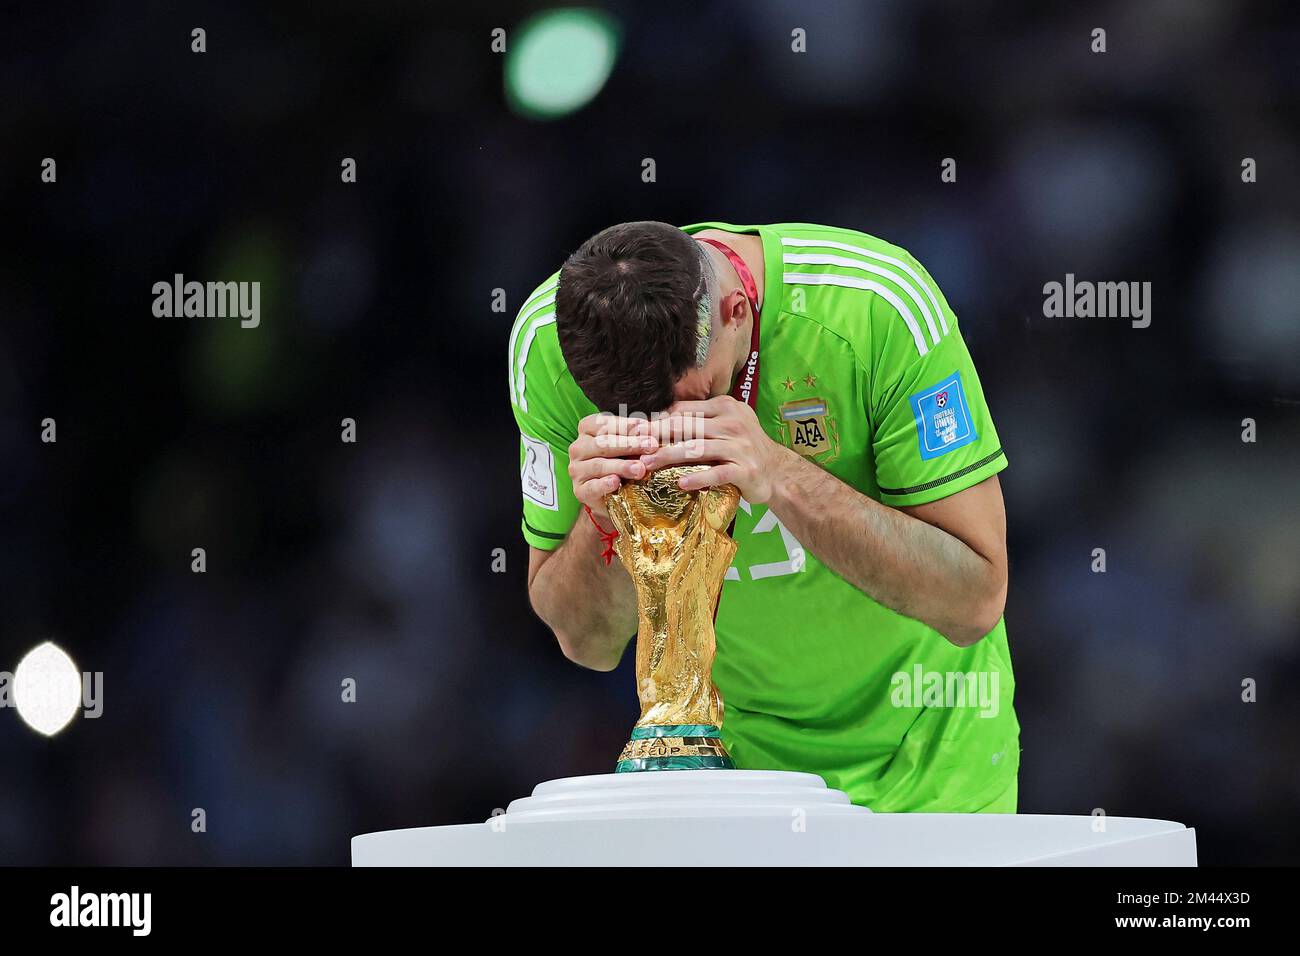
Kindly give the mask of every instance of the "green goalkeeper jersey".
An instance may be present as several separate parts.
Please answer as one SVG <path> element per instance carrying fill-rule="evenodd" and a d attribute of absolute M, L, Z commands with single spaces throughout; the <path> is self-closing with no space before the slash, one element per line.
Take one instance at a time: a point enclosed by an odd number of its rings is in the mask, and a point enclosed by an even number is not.
<path fill-rule="evenodd" d="M 738 768 L 813 771 L 857 802 L 878 811 L 1015 811 L 1020 732 L 1012 704 L 1014 685 L 1004 621 L 972 647 L 958 648 L 929 626 L 892 611 L 846 582 L 804 549 L 770 508 L 742 501 L 733 532 L 739 547 L 723 587 L 716 621 L 717 653 L 713 676 L 725 702 L 724 739 Z M 766 433 L 866 496 L 893 506 L 919 505 L 954 494 L 999 472 L 1008 464 L 954 314 L 928 272 L 907 251 L 860 232 L 802 223 L 749 226 L 710 222 L 683 227 L 688 234 L 710 228 L 761 236 L 765 266 L 756 411 Z M 567 474 L 567 450 L 581 418 L 595 411 L 566 368 L 555 328 L 556 273 L 535 290 L 519 313 L 509 339 L 509 388 L 519 429 L 524 538 L 535 548 L 559 547 L 581 513 Z"/>

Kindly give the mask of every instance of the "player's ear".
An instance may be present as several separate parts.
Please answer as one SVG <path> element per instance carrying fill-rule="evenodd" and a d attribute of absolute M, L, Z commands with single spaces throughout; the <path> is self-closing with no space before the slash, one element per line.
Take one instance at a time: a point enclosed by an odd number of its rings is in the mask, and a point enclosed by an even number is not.
<path fill-rule="evenodd" d="M 747 303 L 743 290 L 733 289 L 722 298 L 720 312 L 721 319 L 724 326 L 735 328 L 740 326 L 746 316 Z"/>

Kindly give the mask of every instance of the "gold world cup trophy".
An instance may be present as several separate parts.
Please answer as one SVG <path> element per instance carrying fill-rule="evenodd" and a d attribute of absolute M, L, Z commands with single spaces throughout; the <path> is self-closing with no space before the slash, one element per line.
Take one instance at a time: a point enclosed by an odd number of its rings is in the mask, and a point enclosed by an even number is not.
<path fill-rule="evenodd" d="M 605 499 L 606 508 L 619 535 L 613 546 L 635 585 L 638 607 L 636 674 L 641 711 L 629 741 L 620 756 L 614 772 L 693 769 L 735 769 L 721 738 L 724 703 L 710 676 L 715 655 L 714 615 L 724 577 L 738 546 L 727 532 L 739 502 L 739 490 L 731 484 L 687 493 L 678 487 L 679 477 L 707 466 L 694 465 L 667 468 L 654 472 L 639 481 L 627 482 Z"/>

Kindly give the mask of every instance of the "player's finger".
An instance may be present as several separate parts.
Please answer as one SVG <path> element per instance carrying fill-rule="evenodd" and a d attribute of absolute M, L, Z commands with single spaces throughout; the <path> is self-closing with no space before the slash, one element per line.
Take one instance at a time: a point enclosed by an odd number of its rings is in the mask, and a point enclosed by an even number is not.
<path fill-rule="evenodd" d="M 678 482 L 679 487 L 683 490 L 692 491 L 713 487 L 735 482 L 740 469 L 731 462 L 681 476 Z"/>
<path fill-rule="evenodd" d="M 590 437 L 594 447 L 607 454 L 621 455 L 631 452 L 645 453 L 658 447 L 658 441 L 654 436 L 646 434 L 631 435 L 603 434 Z"/>
<path fill-rule="evenodd" d="M 639 460 L 649 471 L 678 464 L 689 464 L 726 459 L 726 442 L 716 439 L 692 439 L 687 441 L 663 446 L 653 453 L 643 454 Z"/>
<path fill-rule="evenodd" d="M 613 475 L 631 480 L 638 480 L 646 475 L 646 466 L 638 460 L 619 458 L 590 458 L 579 460 L 571 460 L 568 473 L 575 483 Z"/>
<path fill-rule="evenodd" d="M 617 457 L 650 453 L 657 449 L 659 441 L 651 436 L 633 436 L 627 435 L 579 435 L 569 449 L 570 459 Z"/>
<path fill-rule="evenodd" d="M 649 424 L 649 434 L 658 440 L 661 445 L 701 438 L 714 437 L 711 425 L 711 418 L 691 412 L 686 413 L 674 413 L 657 419 Z"/>
<path fill-rule="evenodd" d="M 581 503 L 595 507 L 601 506 L 605 496 L 617 490 L 621 485 L 621 481 L 617 476 L 611 475 L 584 481 L 579 484 L 575 484 L 575 495 Z"/>
<path fill-rule="evenodd" d="M 582 418 L 578 425 L 578 434 L 595 435 L 643 435 L 648 433 L 649 422 L 642 418 L 632 418 L 616 416 L 609 413 L 597 412 Z"/>

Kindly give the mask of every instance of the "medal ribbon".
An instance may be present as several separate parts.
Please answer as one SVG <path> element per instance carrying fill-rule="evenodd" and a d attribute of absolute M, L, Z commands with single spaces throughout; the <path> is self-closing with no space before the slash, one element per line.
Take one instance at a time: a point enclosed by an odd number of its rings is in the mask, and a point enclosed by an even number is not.
<path fill-rule="evenodd" d="M 760 309 L 758 301 L 758 287 L 751 271 L 740 255 L 727 245 L 715 239 L 701 237 L 697 241 L 709 244 L 720 250 L 728 260 L 737 274 L 751 309 L 752 321 L 750 353 L 730 394 L 734 398 L 744 402 L 756 411 L 760 348 Z M 713 611 L 715 624 L 721 596 L 721 591 Z M 734 534 L 735 520 L 734 517 L 728 529 L 729 536 Z"/>
<path fill-rule="evenodd" d="M 750 307 L 752 316 L 751 343 L 749 356 L 731 392 L 732 397 L 745 402 L 752 408 L 756 408 L 759 367 L 760 331 L 760 309 L 758 301 L 758 287 L 751 271 L 739 254 L 722 242 L 711 238 L 700 238 L 696 241 L 711 245 L 720 250 L 733 267 L 740 281 Z"/>

